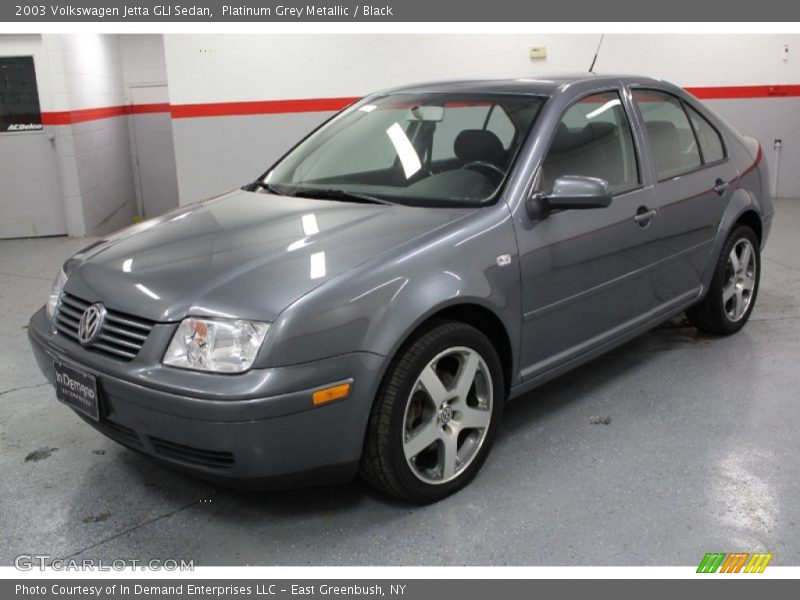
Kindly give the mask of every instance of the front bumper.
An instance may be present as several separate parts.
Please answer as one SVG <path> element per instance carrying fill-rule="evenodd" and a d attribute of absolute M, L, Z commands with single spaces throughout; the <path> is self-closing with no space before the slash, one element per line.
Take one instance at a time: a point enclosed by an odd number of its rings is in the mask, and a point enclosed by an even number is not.
<path fill-rule="evenodd" d="M 28 334 L 40 370 L 52 384 L 54 377 L 53 360 L 73 365 L 96 376 L 102 403 L 101 421 L 84 420 L 115 441 L 176 467 L 190 471 L 205 478 L 237 486 L 260 487 L 337 483 L 353 478 L 361 453 L 367 420 L 385 358 L 371 353 L 352 353 L 294 366 L 251 371 L 238 375 L 209 374 L 164 367 L 146 347 L 136 359 L 127 363 L 97 354 L 54 332 L 43 308 L 31 318 Z M 349 397 L 317 408 L 310 399 L 314 390 L 347 380 L 353 382 Z M 166 329 L 160 337 L 171 335 Z"/>

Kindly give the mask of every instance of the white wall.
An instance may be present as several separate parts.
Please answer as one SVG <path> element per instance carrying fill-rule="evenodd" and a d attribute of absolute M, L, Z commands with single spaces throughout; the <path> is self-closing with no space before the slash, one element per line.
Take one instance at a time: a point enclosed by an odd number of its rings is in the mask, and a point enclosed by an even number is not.
<path fill-rule="evenodd" d="M 122 64 L 122 71 L 125 87 L 146 85 L 165 84 L 167 80 L 166 65 L 164 53 L 164 36 L 160 34 L 132 34 L 120 36 L 120 44 Z"/>
<path fill-rule="evenodd" d="M 59 160 L 57 148 L 54 144 L 55 128 L 46 126 L 40 131 L 28 131 L 20 133 L 0 133 L 0 216 L 0 238 L 40 235 L 59 235 L 67 232 L 67 223 L 62 193 Z M 42 112 L 52 111 L 54 105 L 53 80 L 48 49 L 41 35 L 28 34 L 0 35 L 0 56 L 32 56 L 35 67 L 40 108 Z M 31 182 L 36 182 L 35 188 L 31 186 Z"/>
<path fill-rule="evenodd" d="M 169 96 L 156 91 L 149 101 L 185 104 L 359 96 L 378 89 L 426 80 L 468 78 L 510 77 L 556 71 L 587 71 L 601 36 L 597 35 L 463 35 L 459 34 L 391 35 L 108 35 L 86 33 L 73 35 L 0 35 L 0 52 L 7 54 L 34 54 L 42 112 L 81 110 L 126 105 L 132 86 L 169 84 Z M 596 66 L 597 71 L 641 73 L 664 78 L 688 87 L 782 84 L 800 84 L 800 35 L 670 35 L 606 35 Z M 60 191 L 52 202 L 52 211 L 71 235 L 101 234 L 130 222 L 136 210 L 137 183 L 131 145 L 130 118 L 122 116 L 46 128 L 56 137 Z M 295 141 L 330 114 L 312 113 L 173 119 L 173 129 L 181 203 L 187 203 L 246 182 L 267 166 Z M 712 100 L 709 104 L 741 131 L 758 136 L 774 171 L 773 139 L 783 139 L 779 195 L 800 197 L 800 97 Z M 546 45 L 549 57 L 541 62 L 529 60 L 529 47 Z M 3 139 L 4 151 L 13 151 L 14 138 Z M 784 43 L 790 46 L 789 61 L 782 60 Z M 16 209 L 3 206 L 7 215 Z"/>
<path fill-rule="evenodd" d="M 101 34 L 83 33 L 81 34 L 54 34 L 44 36 L 50 54 L 53 73 L 53 88 L 55 101 L 53 109 L 57 111 L 74 110 L 121 105 L 124 101 L 124 93 L 119 36 Z"/>
<path fill-rule="evenodd" d="M 147 103 L 169 103 L 169 96 L 167 90 L 167 78 L 164 48 L 164 36 L 160 34 L 133 34 L 120 36 L 120 44 L 124 90 L 126 103 L 133 104 L 145 97 Z M 131 115 L 128 120 L 130 142 L 131 162 L 134 178 L 138 215 L 144 214 L 144 202 L 142 190 L 142 176 L 137 159 L 136 134 L 136 119 L 149 119 L 149 115 L 140 116 Z M 136 88 L 136 92 L 132 93 L 131 88 Z M 167 120 L 165 127 L 170 127 Z M 170 164 L 175 160 L 171 157 Z"/>
<path fill-rule="evenodd" d="M 601 37 L 597 35 L 531 35 L 462 35 L 458 34 L 392 35 L 166 35 L 164 42 L 171 103 L 176 104 L 217 103 L 261 100 L 360 96 L 377 89 L 434 79 L 509 77 L 558 71 L 587 71 Z M 770 84 L 800 84 L 800 35 L 666 35 L 606 35 L 603 41 L 595 70 L 599 72 L 623 72 L 660 77 L 686 87 L 704 87 Z M 301 136 L 329 114 L 311 113 L 304 115 L 282 115 L 177 119 L 174 124 L 181 203 L 190 202 L 243 182 L 284 151 L 288 142 Z M 750 100 L 717 100 L 709 103 L 737 128 L 759 138 L 770 162 L 775 131 L 782 131 L 783 148 L 781 194 L 800 197 L 800 170 L 785 167 L 800 162 L 800 123 L 784 121 L 787 114 L 800 114 L 800 98 Z M 547 60 L 530 61 L 530 46 L 547 46 Z M 782 61 L 783 43 L 790 43 L 790 61 Z M 754 104 L 760 108 L 759 120 L 751 118 Z M 768 119 L 773 110 L 782 117 L 779 123 Z"/>
<path fill-rule="evenodd" d="M 601 36 L 597 35 L 462 35 L 458 34 L 394 35 L 165 35 L 165 44 L 171 99 L 174 104 L 319 97 L 358 96 L 382 88 L 435 79 L 514 77 L 543 72 L 588 70 Z M 605 35 L 595 71 L 641 74 L 667 79 L 683 86 L 721 86 L 784 83 L 800 83 L 800 35 L 698 35 L 651 34 L 645 35 Z M 547 46 L 548 54 L 546 60 L 529 60 L 530 46 Z M 782 44 L 791 44 L 790 62 L 782 62 Z"/>
<path fill-rule="evenodd" d="M 67 218 L 67 228 L 70 235 L 101 235 L 130 223 L 136 211 L 136 201 L 127 117 L 123 115 L 57 127 L 57 141 L 61 163 L 62 182 Z M 119 36 L 84 33 L 65 35 L 45 35 L 44 39 L 48 49 L 52 74 L 53 111 L 69 111 L 120 106 L 126 104 Z"/>
<path fill-rule="evenodd" d="M 465 78 L 515 77 L 545 68 L 549 70 L 587 70 L 599 37 L 594 35 L 557 36 L 553 35 L 526 36 L 522 35 L 315 35 L 165 35 L 165 44 L 171 101 L 175 104 L 281 99 L 360 96 L 376 90 L 420 81 Z M 528 57 L 528 46 L 536 44 L 549 46 L 549 57 L 545 63 L 532 63 Z"/>
<path fill-rule="evenodd" d="M 617 35 L 605 36 L 596 66 L 596 71 L 619 72 L 641 74 L 665 79 L 685 87 L 726 86 L 800 83 L 800 35 L 795 35 L 649 34 L 645 35 Z M 784 63 L 782 49 L 785 43 L 790 44 L 790 60 Z"/>

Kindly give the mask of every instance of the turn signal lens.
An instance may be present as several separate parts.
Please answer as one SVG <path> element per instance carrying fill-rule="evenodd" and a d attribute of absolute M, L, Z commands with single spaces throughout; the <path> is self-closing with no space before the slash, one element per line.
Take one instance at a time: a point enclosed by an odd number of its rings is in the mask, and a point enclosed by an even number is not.
<path fill-rule="evenodd" d="M 312 398 L 313 403 L 315 406 L 324 404 L 347 397 L 349 395 L 351 387 L 351 383 L 346 383 L 319 390 L 314 392 Z"/>

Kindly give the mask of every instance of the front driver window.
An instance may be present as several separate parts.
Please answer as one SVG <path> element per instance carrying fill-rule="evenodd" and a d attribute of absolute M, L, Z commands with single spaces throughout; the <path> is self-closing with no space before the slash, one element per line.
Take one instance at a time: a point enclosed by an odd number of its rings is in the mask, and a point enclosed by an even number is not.
<path fill-rule="evenodd" d="M 636 186 L 640 182 L 631 129 L 619 96 L 616 92 L 606 92 L 585 97 L 573 105 L 564 113 L 541 169 L 538 187 L 540 191 L 549 192 L 557 178 L 566 175 L 590 176 L 606 180 L 614 194 Z"/>

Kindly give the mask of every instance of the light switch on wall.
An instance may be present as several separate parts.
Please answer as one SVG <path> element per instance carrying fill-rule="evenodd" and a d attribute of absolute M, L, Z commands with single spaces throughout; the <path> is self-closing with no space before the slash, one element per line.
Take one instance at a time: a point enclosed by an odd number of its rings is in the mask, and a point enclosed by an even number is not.
<path fill-rule="evenodd" d="M 530 48 L 529 59 L 534 60 L 545 59 L 547 56 L 547 50 L 546 46 L 535 46 Z"/>

